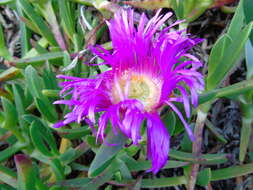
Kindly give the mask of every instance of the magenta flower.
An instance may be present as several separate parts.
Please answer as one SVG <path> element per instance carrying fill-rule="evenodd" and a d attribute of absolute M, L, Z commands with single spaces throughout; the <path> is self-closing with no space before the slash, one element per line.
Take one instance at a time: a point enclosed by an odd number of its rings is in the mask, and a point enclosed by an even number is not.
<path fill-rule="evenodd" d="M 74 122 L 80 122 L 84 119 L 91 127 L 96 123 L 95 118 L 95 113 L 101 113 L 98 124 L 97 138 L 104 140 L 106 128 L 110 120 L 112 129 L 116 136 L 119 130 L 125 135 L 132 140 L 133 144 L 137 144 L 141 139 L 140 128 L 145 119 L 147 122 L 147 155 L 148 159 L 152 160 L 152 168 L 149 170 L 156 173 L 164 166 L 168 158 L 170 140 L 170 136 L 165 126 L 158 115 L 164 107 L 168 106 L 176 113 L 183 123 L 190 138 L 194 141 L 194 137 L 189 126 L 173 102 L 181 102 L 184 106 L 186 116 L 190 118 L 190 104 L 196 107 L 198 98 L 197 91 L 203 90 L 204 85 L 203 76 L 196 70 L 203 64 L 196 58 L 187 51 L 202 40 L 200 39 L 192 39 L 186 34 L 184 30 L 178 31 L 170 31 L 172 27 L 183 21 L 177 21 L 172 25 L 161 30 L 161 27 L 164 23 L 172 14 L 160 15 L 160 9 L 152 19 L 148 20 L 144 14 L 141 15 L 138 25 L 135 25 L 134 14 L 133 10 L 120 10 L 108 24 L 113 47 L 113 51 L 109 52 L 100 46 L 89 47 L 96 55 L 104 60 L 103 64 L 109 65 L 111 69 L 92 78 L 81 78 L 59 75 L 58 78 L 67 80 L 60 84 L 63 88 L 60 95 L 67 94 L 72 96 L 70 100 L 60 100 L 55 102 L 55 104 L 65 104 L 70 106 L 71 112 L 65 115 L 65 120 L 58 122 L 54 127 L 59 127 Z"/>

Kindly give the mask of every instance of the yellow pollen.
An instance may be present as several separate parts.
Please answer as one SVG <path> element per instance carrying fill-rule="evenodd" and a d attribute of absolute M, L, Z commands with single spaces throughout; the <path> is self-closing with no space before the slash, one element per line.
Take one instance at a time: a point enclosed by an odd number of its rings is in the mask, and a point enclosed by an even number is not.
<path fill-rule="evenodd" d="M 143 74 L 135 73 L 131 73 L 131 75 L 128 74 L 131 72 L 125 72 L 118 80 L 119 87 L 113 86 L 112 92 L 113 102 L 116 103 L 122 101 L 120 94 L 120 93 L 129 99 L 136 99 L 140 101 L 143 104 L 146 111 L 150 111 L 158 104 L 160 97 L 161 91 L 161 87 L 160 82 L 147 75 Z"/>

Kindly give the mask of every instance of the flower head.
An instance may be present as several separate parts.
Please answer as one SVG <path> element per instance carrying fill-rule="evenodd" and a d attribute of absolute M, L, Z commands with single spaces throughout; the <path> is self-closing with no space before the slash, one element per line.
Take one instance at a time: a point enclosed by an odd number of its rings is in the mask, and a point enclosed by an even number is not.
<path fill-rule="evenodd" d="M 169 13 L 160 16 L 160 9 L 152 19 L 148 20 L 144 14 L 141 15 L 138 25 L 135 25 L 134 14 L 133 10 L 120 10 L 115 14 L 113 19 L 107 23 L 109 28 L 113 49 L 112 53 L 99 46 L 89 48 L 105 62 L 101 63 L 109 65 L 111 69 L 92 78 L 81 78 L 59 75 L 58 77 L 66 80 L 61 83 L 62 88 L 61 95 L 71 94 L 71 100 L 60 100 L 55 102 L 55 104 L 65 104 L 70 106 L 71 112 L 65 115 L 65 120 L 58 122 L 54 127 L 60 127 L 72 122 L 80 122 L 83 120 L 87 121 L 91 127 L 95 122 L 95 113 L 101 113 L 98 124 L 97 138 L 103 140 L 105 135 L 105 130 L 109 121 L 115 134 L 120 130 L 125 135 L 132 140 L 133 144 L 137 144 L 141 139 L 140 128 L 145 119 L 147 122 L 147 155 L 148 159 L 152 160 L 152 167 L 150 170 L 156 173 L 163 167 L 168 159 L 170 136 L 165 126 L 161 120 L 159 114 L 165 106 L 169 106 L 179 117 L 183 123 L 190 138 L 194 139 L 191 129 L 173 102 L 178 102 L 184 105 L 186 116 L 190 118 L 190 104 L 197 107 L 197 91 L 204 88 L 203 76 L 196 70 L 203 64 L 196 58 L 187 51 L 202 40 L 200 39 L 191 39 L 187 33 L 186 35 L 184 30 L 178 31 L 171 31 L 172 27 L 183 21 L 177 21 L 172 25 L 163 29 L 160 28 L 168 18 L 173 14 Z"/>

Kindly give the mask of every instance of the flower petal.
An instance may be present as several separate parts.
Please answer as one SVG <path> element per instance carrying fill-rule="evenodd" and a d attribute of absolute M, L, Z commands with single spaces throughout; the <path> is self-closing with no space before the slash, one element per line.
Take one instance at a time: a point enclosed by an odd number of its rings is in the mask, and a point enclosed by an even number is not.
<path fill-rule="evenodd" d="M 151 171 L 156 174 L 166 163 L 168 158 L 170 143 L 170 136 L 167 130 L 164 125 L 160 119 L 158 113 L 153 113 L 155 114 L 147 114 L 147 122 L 148 150 L 148 159 L 152 159 L 152 168 L 147 171 Z"/>

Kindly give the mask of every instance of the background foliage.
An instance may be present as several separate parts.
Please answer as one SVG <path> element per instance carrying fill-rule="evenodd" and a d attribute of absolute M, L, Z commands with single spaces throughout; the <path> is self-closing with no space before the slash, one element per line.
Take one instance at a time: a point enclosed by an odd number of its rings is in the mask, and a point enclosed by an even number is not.
<path fill-rule="evenodd" d="M 253 161 L 252 131 L 253 115 L 253 34 L 252 30 L 253 20 L 253 4 L 251 0 L 241 0 L 238 4 L 234 3 L 235 7 L 228 7 L 226 3 L 235 2 L 230 0 L 161 0 L 127 1 L 122 2 L 98 0 L 0 0 L 0 5 L 14 12 L 19 25 L 20 54 L 16 55 L 11 49 L 7 39 L 8 30 L 0 24 L 0 55 L 3 59 L 0 68 L 0 94 L 1 98 L 0 127 L 0 189 L 7 190 L 17 189 L 24 190 L 32 190 L 83 189 L 87 190 L 102 189 L 125 189 L 158 188 L 178 186 L 182 189 L 209 188 L 216 187 L 216 181 L 236 178 L 238 188 L 252 187 Z M 58 99 L 59 88 L 57 84 L 56 74 L 61 73 L 81 77 L 87 77 L 108 69 L 106 66 L 89 67 L 81 63 L 89 61 L 92 57 L 86 49 L 87 45 L 98 43 L 103 45 L 107 49 L 111 49 L 107 28 L 104 19 L 109 19 L 118 8 L 127 4 L 139 8 L 140 12 L 147 9 L 168 8 L 174 11 L 178 19 L 186 19 L 185 23 L 179 26 L 189 29 L 193 21 L 197 19 L 209 9 L 220 9 L 227 14 L 236 11 L 231 21 L 211 46 L 207 63 L 203 69 L 206 78 L 206 89 L 199 97 L 200 104 L 189 121 L 192 125 L 197 141 L 192 144 L 185 133 L 182 126 L 173 113 L 169 111 L 162 116 L 175 142 L 170 153 L 170 160 L 161 172 L 156 176 L 145 172 L 150 166 L 150 162 L 145 159 L 145 137 L 138 147 L 134 146 L 123 146 L 130 143 L 122 136 L 114 136 L 109 133 L 107 139 L 108 143 L 115 143 L 119 146 L 109 146 L 96 144 L 95 139 L 90 130 L 85 124 L 79 125 L 75 123 L 63 128 L 58 129 L 52 128 L 53 124 L 69 111 L 66 107 L 53 105 L 52 102 Z M 223 99 L 235 101 L 240 111 L 240 122 L 236 127 L 240 135 L 239 152 L 234 163 L 230 162 L 235 152 L 220 152 L 218 145 L 225 146 L 230 143 L 224 132 L 212 120 L 217 111 L 213 105 Z M 237 68 L 243 66 L 246 77 L 235 83 L 227 82 Z M 203 148 L 204 144 L 211 147 L 213 142 L 217 145 L 215 150 Z M 208 134 L 209 138 L 214 140 L 206 142 L 203 134 Z M 204 55 L 200 53 L 200 57 L 205 60 Z"/>

